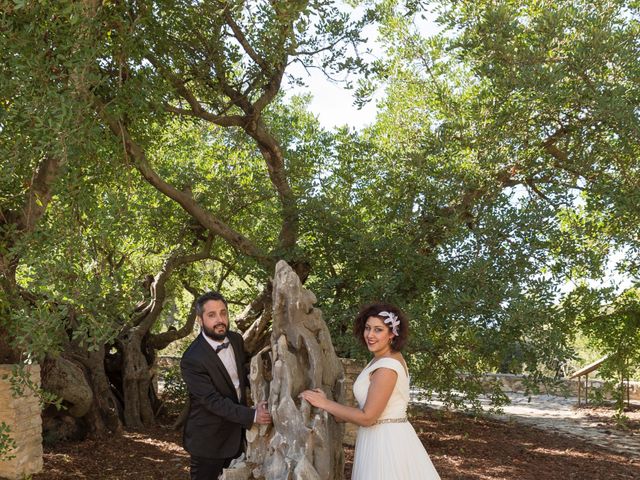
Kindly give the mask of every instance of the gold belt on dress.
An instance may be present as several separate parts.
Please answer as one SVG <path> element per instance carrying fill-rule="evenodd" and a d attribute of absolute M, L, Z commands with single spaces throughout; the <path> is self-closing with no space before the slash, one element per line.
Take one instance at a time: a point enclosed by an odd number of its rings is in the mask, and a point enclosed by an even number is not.
<path fill-rule="evenodd" d="M 375 425 L 387 423 L 403 423 L 408 422 L 408 418 L 407 417 L 403 417 L 401 418 L 391 418 L 381 419 L 375 422 L 374 426 Z"/>

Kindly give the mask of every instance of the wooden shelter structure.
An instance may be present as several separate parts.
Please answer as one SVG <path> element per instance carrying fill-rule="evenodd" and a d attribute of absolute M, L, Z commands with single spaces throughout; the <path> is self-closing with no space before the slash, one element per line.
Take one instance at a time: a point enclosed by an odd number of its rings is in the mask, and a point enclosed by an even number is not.
<path fill-rule="evenodd" d="M 581 377 L 585 376 L 584 393 L 585 404 L 588 404 L 588 378 L 589 374 L 599 368 L 605 361 L 610 359 L 613 355 L 609 354 L 603 357 L 579 370 L 569 377 L 571 379 L 578 377 L 578 404 L 580 407 L 581 401 L 581 388 L 582 384 Z M 620 383 L 620 394 L 623 403 L 624 401 L 626 392 L 626 402 L 628 407 L 630 404 L 630 395 L 631 383 L 628 375 L 629 369 L 627 360 L 627 365 L 621 374 Z M 627 375 L 625 380 L 625 371 Z"/>
<path fill-rule="evenodd" d="M 605 356 L 586 366 L 576 372 L 570 376 L 570 379 L 578 378 L 578 405 L 582 404 L 581 403 L 581 398 L 582 394 L 581 390 L 582 382 L 581 377 L 584 376 L 585 377 L 584 390 L 584 394 L 585 404 L 588 404 L 588 378 L 590 373 L 596 370 L 608 359 L 609 359 L 610 355 L 605 355 Z"/>

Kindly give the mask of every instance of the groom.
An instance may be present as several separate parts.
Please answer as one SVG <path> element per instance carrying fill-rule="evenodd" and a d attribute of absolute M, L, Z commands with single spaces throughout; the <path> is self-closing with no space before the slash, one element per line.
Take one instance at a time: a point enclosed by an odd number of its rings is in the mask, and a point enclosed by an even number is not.
<path fill-rule="evenodd" d="M 185 449 L 191 454 L 191 480 L 215 480 L 230 463 L 235 458 L 241 454 L 244 441 L 244 429 L 250 428 L 253 423 L 270 424 L 271 418 L 265 402 L 258 404 L 256 409 L 246 406 L 245 390 L 248 384 L 242 335 L 229 330 L 227 302 L 219 292 L 208 292 L 197 299 L 195 307 L 197 320 L 201 327 L 201 332 L 184 353 L 181 362 L 181 373 L 189 391 L 190 405 L 188 417 L 185 423 L 183 440 Z"/>

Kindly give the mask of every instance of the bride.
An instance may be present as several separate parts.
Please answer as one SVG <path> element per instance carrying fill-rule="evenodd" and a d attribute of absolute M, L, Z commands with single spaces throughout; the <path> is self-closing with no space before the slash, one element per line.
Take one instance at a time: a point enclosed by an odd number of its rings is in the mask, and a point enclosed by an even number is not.
<path fill-rule="evenodd" d="M 353 389 L 359 408 L 351 407 L 329 400 L 321 389 L 307 390 L 299 395 L 314 406 L 322 409 L 333 415 L 339 421 L 346 421 L 359 425 L 351 480 L 436 480 L 440 478 L 415 431 L 407 419 L 406 412 L 409 399 L 409 377 L 406 364 L 400 352 L 406 342 L 408 334 L 408 321 L 401 310 L 391 304 L 377 303 L 363 307 L 355 319 L 354 334 L 373 354 L 373 358 L 360 374 L 354 383 Z"/>

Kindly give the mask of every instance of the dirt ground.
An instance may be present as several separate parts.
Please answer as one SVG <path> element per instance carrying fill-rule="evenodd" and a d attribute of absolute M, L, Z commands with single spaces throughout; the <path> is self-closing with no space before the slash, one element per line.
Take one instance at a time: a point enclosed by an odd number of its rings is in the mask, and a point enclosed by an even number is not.
<path fill-rule="evenodd" d="M 615 409 L 613 404 L 596 406 L 588 405 L 583 405 L 579 407 L 574 407 L 584 414 L 586 418 L 593 422 L 597 422 L 598 426 L 622 429 L 632 434 L 640 436 L 640 405 L 633 404 L 625 408 L 624 417 L 622 424 L 618 425 L 615 419 Z"/>
<path fill-rule="evenodd" d="M 443 479 L 470 480 L 518 479 L 523 480 L 560 480 L 583 479 L 593 480 L 640 479 L 640 455 L 633 459 L 607 451 L 570 437 L 547 432 L 513 423 L 506 423 L 486 418 L 474 418 L 458 413 L 442 412 L 427 409 L 410 419 Z M 143 431 L 127 432 L 122 436 L 100 441 L 92 440 L 76 443 L 63 443 L 45 448 L 44 473 L 33 476 L 33 480 L 94 479 L 114 480 L 119 479 L 145 479 L 188 480 L 188 456 L 181 448 L 180 433 L 163 426 Z M 346 447 L 345 480 L 350 478 L 353 449 Z M 607 412 L 594 410 L 594 414 L 614 427 L 613 421 Z M 634 434 L 640 434 L 640 426 L 634 417 L 630 424 Z"/>

